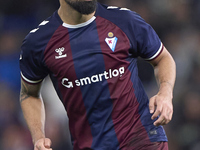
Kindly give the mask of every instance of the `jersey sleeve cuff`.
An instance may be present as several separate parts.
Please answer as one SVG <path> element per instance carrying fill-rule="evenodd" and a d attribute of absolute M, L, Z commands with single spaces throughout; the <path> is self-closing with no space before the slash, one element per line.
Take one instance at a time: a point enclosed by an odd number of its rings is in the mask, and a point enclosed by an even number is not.
<path fill-rule="evenodd" d="M 31 84 L 35 84 L 39 83 L 43 81 L 43 79 L 42 79 L 35 81 L 27 79 L 22 73 L 21 71 L 20 75 L 21 73 L 21 77 L 23 80 L 24 81 L 27 83 Z"/>
<path fill-rule="evenodd" d="M 165 46 L 161 43 L 160 47 L 156 53 L 151 57 L 144 60 L 150 61 L 156 59 L 162 52 L 164 47 Z"/>

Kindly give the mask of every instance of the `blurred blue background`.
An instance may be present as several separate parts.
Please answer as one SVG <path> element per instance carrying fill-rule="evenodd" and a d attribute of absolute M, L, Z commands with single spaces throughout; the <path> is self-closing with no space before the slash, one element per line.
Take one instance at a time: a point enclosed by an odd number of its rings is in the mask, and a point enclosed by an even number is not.
<path fill-rule="evenodd" d="M 99 0 L 99 2 L 110 5 L 125 7 L 137 12 L 155 29 L 163 43 L 172 55 L 177 65 L 177 78 L 174 93 L 174 113 L 173 120 L 165 127 L 167 135 L 169 139 L 169 150 L 200 150 L 200 1 L 198 0 Z M 33 150 L 32 141 L 21 111 L 19 103 L 20 78 L 19 59 L 20 47 L 25 36 L 41 22 L 59 8 L 59 0 L 36 0 L 32 1 L 24 0 L 0 0 L 0 150 Z M 48 77 L 42 89 L 42 93 L 46 108 L 47 115 L 46 130 L 46 135 L 52 139 L 54 150 L 71 150 L 67 124 L 68 120 L 63 107 L 57 98 Z M 139 69 L 139 74 L 141 78 L 149 97 L 153 96 L 157 92 L 158 88 L 154 77 L 152 67 L 147 63 L 140 59 L 138 63 Z"/>

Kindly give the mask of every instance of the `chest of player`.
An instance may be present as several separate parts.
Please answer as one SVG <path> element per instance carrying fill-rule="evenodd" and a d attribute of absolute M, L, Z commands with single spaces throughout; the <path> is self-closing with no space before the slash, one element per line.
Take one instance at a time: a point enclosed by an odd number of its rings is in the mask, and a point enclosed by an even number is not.
<path fill-rule="evenodd" d="M 74 78 L 74 74 L 72 70 L 75 70 L 76 74 L 78 74 L 83 77 L 91 75 L 98 74 L 110 69 L 115 70 L 113 69 L 118 69 L 123 66 L 128 65 L 126 60 L 129 56 L 130 43 L 127 37 L 122 30 L 115 25 L 110 22 L 106 20 L 103 21 L 97 18 L 97 19 L 88 25 L 83 27 L 77 28 L 67 28 L 64 26 L 60 26 L 56 31 L 50 40 L 48 44 L 44 53 L 45 57 L 45 62 L 48 68 L 54 75 L 62 78 L 67 76 L 69 78 Z"/>

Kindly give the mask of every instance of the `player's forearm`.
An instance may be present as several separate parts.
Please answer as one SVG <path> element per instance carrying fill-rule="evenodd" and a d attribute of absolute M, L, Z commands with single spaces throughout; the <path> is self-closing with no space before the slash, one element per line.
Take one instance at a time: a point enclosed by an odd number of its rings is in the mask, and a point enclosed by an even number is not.
<path fill-rule="evenodd" d="M 162 57 L 157 65 L 155 65 L 154 70 L 155 70 L 155 74 L 159 87 L 159 92 L 164 93 L 165 93 L 172 96 L 173 95 L 173 91 L 176 75 L 176 66 L 174 61 L 171 55 L 167 52 L 165 52 L 166 54 Z"/>
<path fill-rule="evenodd" d="M 20 99 L 21 107 L 26 121 L 32 136 L 33 143 L 35 143 L 38 139 L 46 137 L 45 136 L 44 132 L 45 116 L 44 105 L 42 100 L 40 97 L 40 95 L 41 83 L 35 84 L 30 84 L 21 80 L 21 84 Z"/>
<path fill-rule="evenodd" d="M 30 97 L 29 97 L 25 100 L 21 101 L 21 106 L 24 116 L 25 119 L 30 130 L 33 142 L 34 143 L 38 140 L 45 137 L 44 129 L 45 119 L 45 114 L 43 102 L 40 98 Z"/>

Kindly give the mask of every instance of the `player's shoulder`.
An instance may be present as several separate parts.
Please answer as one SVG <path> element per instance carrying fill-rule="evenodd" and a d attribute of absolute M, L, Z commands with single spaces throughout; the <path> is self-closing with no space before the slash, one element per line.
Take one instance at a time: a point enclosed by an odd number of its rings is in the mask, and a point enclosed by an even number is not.
<path fill-rule="evenodd" d="M 31 30 L 25 38 L 23 42 L 23 45 L 27 46 L 25 45 L 32 46 L 30 47 L 36 46 L 43 43 L 48 42 L 52 35 L 61 24 L 62 26 L 62 21 L 59 17 L 57 13 L 58 12 L 54 12 L 54 14 L 43 21 L 34 29 Z"/>
<path fill-rule="evenodd" d="M 96 16 L 100 16 L 107 19 L 112 21 L 115 20 L 113 21 L 132 23 L 137 23 L 138 21 L 143 20 L 139 14 L 134 11 L 131 10 L 127 8 L 125 8 L 114 6 L 110 6 L 98 3 L 97 12 L 96 11 Z"/>

